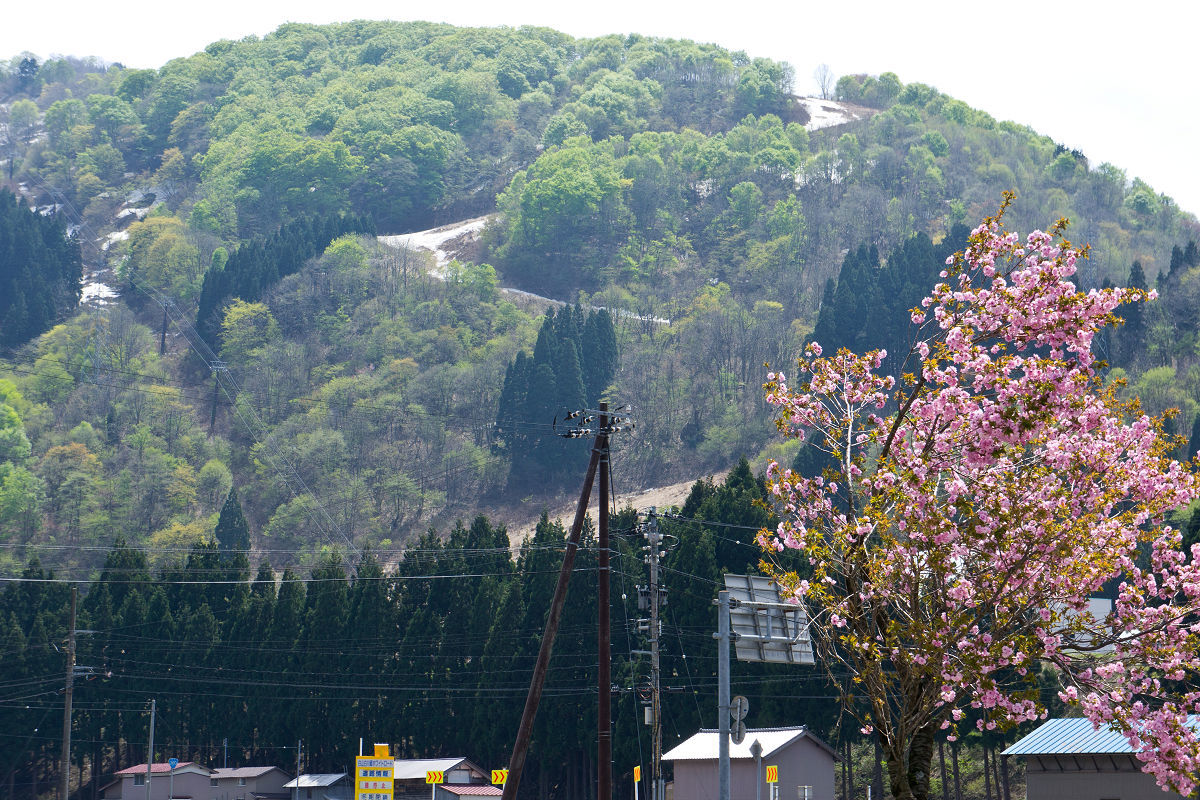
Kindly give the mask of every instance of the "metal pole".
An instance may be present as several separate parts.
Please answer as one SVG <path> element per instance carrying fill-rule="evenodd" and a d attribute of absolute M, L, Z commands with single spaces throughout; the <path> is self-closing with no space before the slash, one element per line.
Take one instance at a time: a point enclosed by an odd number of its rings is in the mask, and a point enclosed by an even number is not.
<path fill-rule="evenodd" d="M 60 800 L 67 800 L 69 791 L 71 735 L 72 719 L 73 682 L 76 653 L 76 633 L 77 587 L 73 585 L 71 589 L 70 624 L 67 647 L 67 660 L 64 695 L 63 743 L 60 770 Z"/>
<path fill-rule="evenodd" d="M 146 793 L 147 800 L 151 800 L 151 792 L 152 770 L 154 747 L 154 734 L 156 710 L 156 699 L 152 699 L 151 716 L 149 734 L 149 742 L 147 756 Z"/>
<path fill-rule="evenodd" d="M 718 703 L 718 793 L 719 800 L 730 800 L 730 758 L 729 754 L 730 692 L 729 660 L 730 628 L 730 598 L 728 590 L 721 590 L 718 595 L 718 670 L 719 674 Z"/>
<path fill-rule="evenodd" d="M 599 701 L 598 724 L 597 800 L 612 800 L 611 665 L 609 517 L 608 497 L 610 460 L 607 446 L 599 460 L 599 495 L 598 568 L 599 577 L 598 600 L 599 625 L 598 638 L 599 661 L 598 676 Z M 600 402 L 600 430 L 607 430 L 609 425 L 606 402 Z"/>
<path fill-rule="evenodd" d="M 662 536 L 654 517 L 655 509 L 650 508 L 647 532 L 649 555 L 650 626 L 649 636 L 651 651 L 651 693 L 652 733 L 651 800 L 665 800 L 664 784 L 661 761 L 662 749 L 662 713 L 661 696 L 660 609 L 659 564 Z"/>
<path fill-rule="evenodd" d="M 299 739 L 297 747 L 296 772 L 295 788 L 293 794 L 293 800 L 298 800 L 298 795 L 300 772 L 301 757 L 302 739 Z"/>
<path fill-rule="evenodd" d="M 173 800 L 173 786 L 174 768 L 171 768 L 169 774 L 169 795 L 168 800 Z"/>
<path fill-rule="evenodd" d="M 509 764 L 509 778 L 504 785 L 502 800 L 515 800 L 532 732 L 532 728 L 542 692 L 550 656 L 560 621 L 572 569 L 592 488 L 601 454 L 608 446 L 608 435 L 602 433 L 595 441 L 560 571 L 526 702 Z"/>
<path fill-rule="evenodd" d="M 755 760 L 755 800 L 761 800 L 762 770 L 762 746 L 756 738 L 749 749 L 754 756 Z"/>

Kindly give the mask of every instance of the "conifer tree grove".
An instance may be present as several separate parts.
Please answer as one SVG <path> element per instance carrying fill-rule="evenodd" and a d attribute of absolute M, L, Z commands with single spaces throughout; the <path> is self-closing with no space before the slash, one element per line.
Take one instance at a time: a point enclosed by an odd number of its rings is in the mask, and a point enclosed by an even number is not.
<path fill-rule="evenodd" d="M 28 208 L 10 192 L 3 190 L 0 194 L 0 348 L 22 344 L 43 332 L 78 304 L 81 292 L 82 264 L 78 243 L 67 235 L 62 221 L 52 216 L 43 216 Z"/>

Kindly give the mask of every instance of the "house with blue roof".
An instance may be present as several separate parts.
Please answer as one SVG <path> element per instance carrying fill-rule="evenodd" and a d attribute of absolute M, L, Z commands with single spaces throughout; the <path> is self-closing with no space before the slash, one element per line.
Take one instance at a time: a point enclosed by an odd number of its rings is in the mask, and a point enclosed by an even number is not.
<path fill-rule="evenodd" d="M 1002 756 L 1023 758 L 1026 768 L 1027 800 L 1183 800 L 1180 794 L 1160 790 L 1154 777 L 1143 772 L 1135 750 L 1123 734 L 1105 725 L 1096 730 L 1089 719 L 1049 719 L 1031 733 L 1004 750 Z"/>

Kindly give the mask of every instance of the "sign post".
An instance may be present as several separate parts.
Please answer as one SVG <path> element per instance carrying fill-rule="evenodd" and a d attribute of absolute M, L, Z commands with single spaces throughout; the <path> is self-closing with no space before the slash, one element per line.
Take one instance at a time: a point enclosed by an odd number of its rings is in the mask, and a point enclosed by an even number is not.
<path fill-rule="evenodd" d="M 778 796 L 778 788 L 779 778 L 777 765 L 768 765 L 766 768 L 766 781 L 769 785 L 770 789 L 770 796 L 771 800 L 777 800 Z"/>
<path fill-rule="evenodd" d="M 431 800 L 437 800 L 437 785 L 444 782 L 444 771 L 436 770 L 432 770 L 426 772 L 426 782 L 431 785 Z"/>
<path fill-rule="evenodd" d="M 493 769 L 491 772 L 491 783 L 495 785 L 501 785 L 505 784 L 508 778 L 508 768 L 502 769 Z"/>
<path fill-rule="evenodd" d="M 634 793 L 634 800 L 639 800 L 639 785 L 641 777 L 641 770 L 640 765 L 635 765 L 633 769 Z"/>
<path fill-rule="evenodd" d="M 169 793 L 168 800 L 173 800 L 173 783 L 174 771 L 178 764 L 179 763 L 178 758 L 172 757 L 168 761 L 170 771 L 169 776 Z"/>
<path fill-rule="evenodd" d="M 394 786 L 394 761 L 389 757 L 367 756 L 357 756 L 355 762 L 355 775 L 354 794 L 355 800 L 393 800 Z"/>

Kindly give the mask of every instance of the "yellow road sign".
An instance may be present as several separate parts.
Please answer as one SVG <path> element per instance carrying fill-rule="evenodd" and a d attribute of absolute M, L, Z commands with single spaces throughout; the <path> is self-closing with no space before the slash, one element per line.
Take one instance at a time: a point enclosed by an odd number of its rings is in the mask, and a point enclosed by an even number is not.
<path fill-rule="evenodd" d="M 779 781 L 778 772 L 778 765 L 770 765 L 766 767 L 766 782 L 771 783 L 776 783 Z"/>
<path fill-rule="evenodd" d="M 635 782 L 639 782 L 641 777 L 641 770 L 639 765 L 635 765 L 633 769 L 633 778 Z"/>
<path fill-rule="evenodd" d="M 491 770 L 491 784 L 505 784 L 508 776 L 508 769 L 495 769 Z"/>
<path fill-rule="evenodd" d="M 393 800 L 393 790 L 394 762 L 391 758 L 358 756 L 356 760 L 355 782 L 354 787 L 355 800 Z"/>
<path fill-rule="evenodd" d="M 426 784 L 440 784 L 444 782 L 444 771 L 427 771 L 426 776 Z"/>

